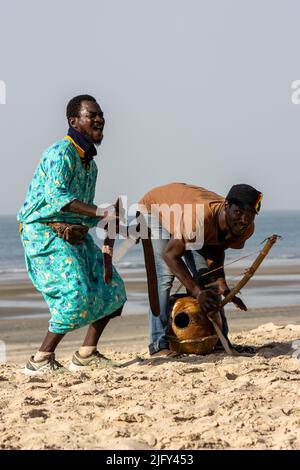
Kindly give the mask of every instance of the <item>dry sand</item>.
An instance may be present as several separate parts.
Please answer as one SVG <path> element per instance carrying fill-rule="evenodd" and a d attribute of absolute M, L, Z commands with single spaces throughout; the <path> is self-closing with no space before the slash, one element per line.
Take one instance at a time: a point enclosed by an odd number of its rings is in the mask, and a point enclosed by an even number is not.
<path fill-rule="evenodd" d="M 104 351 L 123 366 L 116 368 L 109 367 L 53 377 L 26 377 L 20 371 L 20 365 L 9 364 L 2 366 L 0 381 L 0 425 L 1 447 L 5 449 L 213 449 L 300 449 L 300 358 L 293 357 L 292 341 L 300 337 L 300 325 L 276 326 L 270 323 L 253 330 L 233 335 L 232 339 L 237 343 L 250 344 L 259 347 L 254 357 L 230 357 L 221 353 L 205 356 L 185 356 L 175 359 L 149 359 L 145 350 L 137 353 Z M 68 357 L 62 363 L 67 365 Z"/>
<path fill-rule="evenodd" d="M 146 314 L 131 314 L 130 308 L 123 316 L 110 322 L 101 339 L 100 350 L 123 366 L 115 368 L 109 367 L 72 374 L 29 378 L 20 372 L 28 358 L 39 346 L 48 326 L 47 306 L 41 304 L 41 299 L 27 280 L 0 282 L 0 339 L 7 344 L 7 363 L 0 366 L 0 447 L 7 449 L 163 449 L 177 450 L 208 449 L 300 449 L 300 350 L 293 349 L 292 342 L 300 338 L 298 290 L 300 266 L 292 267 L 263 267 L 259 272 L 267 276 L 250 282 L 247 288 L 255 301 L 257 286 L 267 285 L 274 303 L 263 308 L 251 308 L 247 313 L 231 308 L 226 310 L 233 342 L 257 347 L 257 354 L 252 357 L 230 357 L 222 353 L 205 356 L 190 355 L 170 360 L 149 358 L 147 353 L 148 333 Z M 58 347 L 57 358 L 66 366 L 74 350 L 78 348 L 84 335 L 84 329 L 69 334 Z M 146 292 L 145 283 L 134 274 L 127 279 L 128 298 L 138 292 L 142 297 Z M 286 274 L 296 276 L 288 280 L 283 279 Z M 138 300 L 135 305 L 142 307 L 142 300 Z"/>

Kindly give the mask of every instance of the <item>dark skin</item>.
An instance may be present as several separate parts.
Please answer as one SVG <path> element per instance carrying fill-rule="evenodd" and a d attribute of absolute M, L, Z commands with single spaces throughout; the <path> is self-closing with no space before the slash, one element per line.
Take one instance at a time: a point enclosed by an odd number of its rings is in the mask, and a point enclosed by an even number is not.
<path fill-rule="evenodd" d="M 226 233 L 225 239 L 236 238 L 243 236 L 247 230 L 250 225 L 254 222 L 256 213 L 255 211 L 245 210 L 241 208 L 235 204 L 229 204 L 228 201 L 225 201 L 224 211 L 221 214 L 219 222 L 221 230 L 227 230 L 227 235 Z M 221 276 L 217 280 L 219 287 L 220 292 L 224 297 L 228 294 L 230 290 L 225 280 L 225 276 Z M 241 299 L 235 296 L 231 301 L 240 309 L 246 311 L 247 307 L 246 306 Z M 224 264 L 225 254 L 224 252 L 222 264 Z"/>
<path fill-rule="evenodd" d="M 98 103 L 91 101 L 82 101 L 79 116 L 69 118 L 69 125 L 71 126 L 79 132 L 90 142 L 96 145 L 100 145 L 103 139 L 103 132 L 105 121 L 103 113 Z M 97 206 L 83 203 L 78 200 L 74 200 L 62 209 L 65 211 L 77 213 L 83 215 L 95 217 L 96 215 Z"/>
<path fill-rule="evenodd" d="M 208 312 L 216 309 L 218 305 L 218 301 L 216 293 L 213 289 L 204 290 L 199 287 L 192 277 L 185 264 L 182 259 L 185 249 L 185 243 L 183 239 L 176 239 L 172 236 L 166 247 L 164 254 L 164 260 L 170 268 L 173 273 L 187 289 L 198 301 L 200 307 L 203 312 Z"/>
<path fill-rule="evenodd" d="M 218 269 L 215 273 L 216 282 L 218 289 L 218 293 L 226 297 L 230 290 L 226 282 L 225 278 L 225 274 L 224 269 L 219 267 L 224 266 L 225 256 L 225 252 L 223 247 L 212 247 L 207 250 L 206 257 L 208 266 L 211 270 Z M 243 301 L 235 295 L 231 301 L 240 309 L 246 311 L 247 308 Z"/>
<path fill-rule="evenodd" d="M 243 236 L 247 230 L 250 225 L 254 222 L 256 213 L 253 211 L 241 209 L 238 205 L 234 204 L 229 204 L 228 201 L 225 201 L 224 209 L 220 216 L 219 220 L 219 224 L 221 229 L 227 231 L 227 238 L 237 238 Z"/>
<path fill-rule="evenodd" d="M 103 139 L 103 132 L 105 121 L 103 113 L 98 103 L 91 101 L 82 101 L 80 110 L 78 116 L 69 118 L 69 124 L 75 129 L 79 132 L 90 142 L 96 145 L 100 145 Z"/>
<path fill-rule="evenodd" d="M 98 103 L 90 101 L 82 101 L 79 116 L 69 118 L 69 125 L 73 127 L 85 137 L 90 142 L 96 145 L 100 145 L 103 138 L 103 130 L 105 122 L 102 111 Z M 83 343 L 83 346 L 96 346 L 105 327 L 109 321 L 108 317 L 95 321 L 90 325 Z M 92 204 L 87 204 L 75 199 L 61 210 L 71 212 L 92 217 L 96 217 L 97 206 Z M 43 352 L 54 352 L 57 346 L 64 336 L 64 334 L 56 334 L 48 331 L 39 350 Z M 103 217 L 106 217 L 105 213 Z"/>
<path fill-rule="evenodd" d="M 172 236 L 165 249 L 164 260 L 174 274 L 187 289 L 198 301 L 201 310 L 206 313 L 219 308 L 219 304 L 218 293 L 226 296 L 230 290 L 226 282 L 225 278 L 224 269 L 220 270 L 220 274 L 216 278 L 216 283 L 218 288 L 218 292 L 212 288 L 204 290 L 200 288 L 194 280 L 182 259 L 185 249 L 185 241 L 182 239 L 176 239 Z M 235 239 L 245 234 L 246 231 L 253 222 L 255 218 L 255 213 L 251 211 L 245 210 L 234 204 L 230 204 L 226 201 L 222 212 L 219 217 L 219 227 L 224 236 L 224 240 Z M 212 269 L 218 268 L 224 264 L 225 254 L 225 249 L 219 246 L 207 253 L 207 258 L 208 266 Z M 242 310 L 247 310 L 246 306 L 241 299 L 235 296 L 232 301 L 236 306 Z"/>

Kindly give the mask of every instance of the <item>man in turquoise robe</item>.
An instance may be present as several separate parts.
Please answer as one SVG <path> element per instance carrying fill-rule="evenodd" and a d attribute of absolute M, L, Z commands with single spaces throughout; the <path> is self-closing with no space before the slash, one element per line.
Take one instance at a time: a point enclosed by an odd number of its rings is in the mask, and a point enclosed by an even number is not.
<path fill-rule="evenodd" d="M 103 253 L 88 233 L 79 243 L 71 243 L 57 233 L 50 224 L 57 221 L 64 227 L 79 225 L 89 228 L 96 226 L 101 218 L 93 202 L 97 175 L 97 167 L 93 157 L 97 154 L 96 146 L 100 145 L 103 138 L 104 119 L 102 110 L 94 98 L 88 95 L 81 95 L 72 99 L 67 105 L 67 117 L 70 128 L 67 136 L 54 144 L 45 151 L 38 165 L 28 190 L 25 201 L 18 215 L 21 237 L 25 253 L 25 258 L 29 276 L 36 288 L 42 293 L 51 313 L 48 332 L 38 352 L 31 357 L 24 370 L 25 374 L 32 375 L 62 370 L 62 366 L 55 360 L 55 348 L 66 333 L 89 324 L 88 331 L 81 348 L 74 353 L 69 370 L 81 370 L 92 365 L 101 365 L 108 361 L 97 349 L 97 344 L 104 329 L 111 318 L 120 315 L 126 299 L 124 284 L 114 267 L 110 282 L 104 282 L 104 270 Z M 111 254 L 108 249 L 102 251 Z"/>

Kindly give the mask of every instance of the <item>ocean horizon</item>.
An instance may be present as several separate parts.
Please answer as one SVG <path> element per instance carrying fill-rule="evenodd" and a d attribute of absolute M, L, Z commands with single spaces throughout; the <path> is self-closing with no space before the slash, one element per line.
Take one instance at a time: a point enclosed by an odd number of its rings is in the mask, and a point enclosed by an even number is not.
<path fill-rule="evenodd" d="M 245 247 L 241 250 L 226 250 L 226 261 L 229 262 L 234 259 L 238 259 L 253 253 L 253 259 L 256 253 L 262 248 L 262 242 L 269 236 L 273 234 L 281 235 L 282 239 L 272 248 L 265 262 L 269 264 L 293 264 L 300 263 L 300 210 L 277 211 L 266 211 L 258 215 L 255 222 L 255 232 L 251 238 L 247 241 Z M 23 248 L 20 240 L 16 216 L 12 215 L 0 215 L 0 273 L 1 279 L 12 276 L 16 277 L 26 272 Z M 143 251 L 140 243 L 131 248 L 120 262 L 115 266 L 123 272 L 144 269 Z M 91 232 L 97 244 L 102 246 L 102 240 L 98 238 L 94 228 Z M 249 264 L 249 258 L 244 263 L 242 259 L 238 265 Z M 115 246 L 116 248 L 122 240 L 117 239 Z"/>

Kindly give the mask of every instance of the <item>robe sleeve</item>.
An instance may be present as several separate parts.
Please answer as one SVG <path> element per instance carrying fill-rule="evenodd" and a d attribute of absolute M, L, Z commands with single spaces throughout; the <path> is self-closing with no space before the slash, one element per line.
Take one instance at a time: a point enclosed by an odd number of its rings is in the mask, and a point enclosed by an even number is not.
<path fill-rule="evenodd" d="M 62 208 L 77 198 L 77 195 L 70 191 L 70 184 L 73 176 L 76 163 L 73 154 L 66 149 L 57 151 L 53 150 L 47 155 L 45 162 L 46 177 L 45 188 L 45 200 L 51 207 L 53 212 L 60 212 Z"/>

